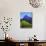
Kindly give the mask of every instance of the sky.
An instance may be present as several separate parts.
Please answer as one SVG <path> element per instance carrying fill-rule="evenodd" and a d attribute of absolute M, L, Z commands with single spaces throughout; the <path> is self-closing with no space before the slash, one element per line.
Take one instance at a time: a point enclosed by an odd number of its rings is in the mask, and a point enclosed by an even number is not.
<path fill-rule="evenodd" d="M 32 12 L 21 12 L 20 14 L 20 18 L 23 19 L 25 15 L 30 16 L 28 17 L 32 17 Z"/>

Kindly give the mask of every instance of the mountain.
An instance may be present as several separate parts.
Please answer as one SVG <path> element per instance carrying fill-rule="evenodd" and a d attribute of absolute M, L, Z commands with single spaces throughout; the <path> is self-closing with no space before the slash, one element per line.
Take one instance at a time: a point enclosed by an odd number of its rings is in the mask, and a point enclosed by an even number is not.
<path fill-rule="evenodd" d="M 26 15 L 25 15 L 23 19 L 24 20 L 30 23 L 32 23 L 32 18 Z"/>

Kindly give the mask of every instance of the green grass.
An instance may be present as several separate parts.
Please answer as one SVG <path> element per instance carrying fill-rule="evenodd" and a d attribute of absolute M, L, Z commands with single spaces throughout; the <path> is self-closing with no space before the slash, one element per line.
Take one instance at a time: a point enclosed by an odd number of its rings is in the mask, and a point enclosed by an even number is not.
<path fill-rule="evenodd" d="M 20 26 L 23 28 L 32 28 L 32 24 L 31 24 L 24 20 L 20 21 Z"/>

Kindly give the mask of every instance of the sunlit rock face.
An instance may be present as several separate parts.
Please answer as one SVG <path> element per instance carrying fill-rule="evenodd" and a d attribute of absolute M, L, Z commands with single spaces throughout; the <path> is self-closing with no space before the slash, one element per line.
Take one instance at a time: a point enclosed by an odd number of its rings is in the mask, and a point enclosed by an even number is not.
<path fill-rule="evenodd" d="M 41 5 L 42 1 L 41 3 L 41 0 L 29 0 L 30 5 L 32 5 L 32 7 L 37 8 Z"/>

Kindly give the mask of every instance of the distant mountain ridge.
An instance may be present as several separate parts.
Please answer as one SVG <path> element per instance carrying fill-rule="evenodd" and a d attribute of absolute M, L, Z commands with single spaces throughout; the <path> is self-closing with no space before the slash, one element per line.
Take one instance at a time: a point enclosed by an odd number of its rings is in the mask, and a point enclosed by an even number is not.
<path fill-rule="evenodd" d="M 30 23 L 32 23 L 32 18 L 26 15 L 25 15 L 23 19 L 24 20 Z"/>

